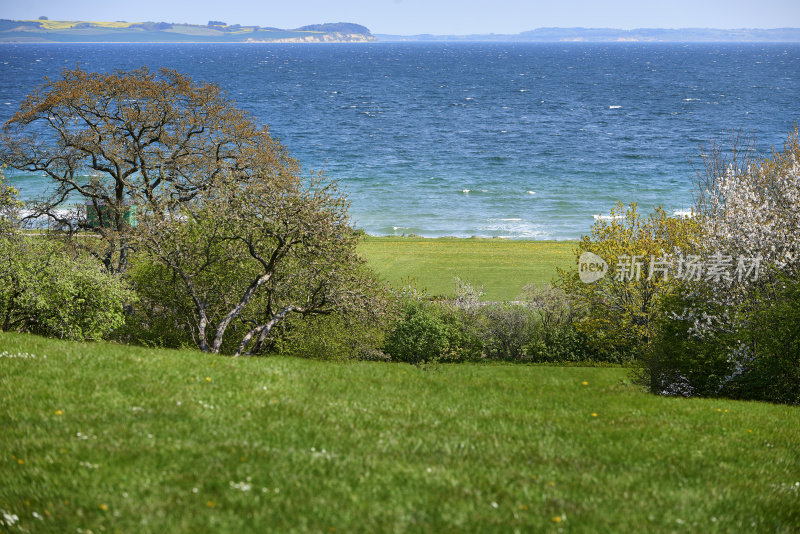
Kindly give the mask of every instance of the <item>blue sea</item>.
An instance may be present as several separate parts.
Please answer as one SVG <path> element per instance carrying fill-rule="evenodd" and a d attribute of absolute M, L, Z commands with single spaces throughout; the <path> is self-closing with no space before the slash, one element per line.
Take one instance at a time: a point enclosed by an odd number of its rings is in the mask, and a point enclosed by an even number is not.
<path fill-rule="evenodd" d="M 118 44 L 0 45 L 0 120 L 5 121 L 45 76 L 58 77 L 62 69 L 77 66 L 93 71 L 170 66 L 197 80 L 215 83 L 285 144 L 307 171 L 322 170 L 339 181 L 350 196 L 353 225 L 375 235 L 478 236 L 536 239 L 572 239 L 588 232 L 597 215 L 607 214 L 616 201 L 637 202 L 646 211 L 658 204 L 675 213 L 691 208 L 693 179 L 702 166 L 701 154 L 714 140 L 725 144 L 735 129 L 756 137 L 759 149 L 780 148 L 793 124 L 800 122 L 800 44 L 651 44 L 377 43 L 317 45 L 225 44 Z M 42 195 L 48 184 L 44 177 L 5 171 L 26 200 Z"/>

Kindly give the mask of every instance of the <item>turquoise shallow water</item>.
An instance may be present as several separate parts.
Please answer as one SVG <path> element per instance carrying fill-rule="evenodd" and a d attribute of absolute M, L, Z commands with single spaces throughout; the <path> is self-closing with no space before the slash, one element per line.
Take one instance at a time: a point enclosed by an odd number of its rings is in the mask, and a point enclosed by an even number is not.
<path fill-rule="evenodd" d="M 694 169 L 700 167 L 701 143 L 725 139 L 736 128 L 755 135 L 762 150 L 782 143 L 792 125 L 800 119 L 800 46 L 793 44 L 597 44 L 380 43 L 363 45 L 125 45 L 0 45 L 0 119 L 5 120 L 44 77 L 79 63 L 88 71 L 168 66 L 223 87 L 234 100 L 272 130 L 307 169 L 322 169 L 342 182 L 349 195 L 354 223 L 372 234 L 473 235 L 544 239 L 576 238 L 589 230 L 596 214 L 607 213 L 615 201 L 637 201 L 646 209 L 660 203 L 673 212 L 690 208 Z M 10 173 L 26 199 L 41 195 L 48 184 L 44 178 Z"/>

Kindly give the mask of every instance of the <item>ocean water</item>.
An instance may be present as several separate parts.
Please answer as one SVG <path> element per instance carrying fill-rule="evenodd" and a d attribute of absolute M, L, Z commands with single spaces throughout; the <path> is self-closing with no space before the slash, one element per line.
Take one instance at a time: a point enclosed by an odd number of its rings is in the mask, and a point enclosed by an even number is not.
<path fill-rule="evenodd" d="M 648 44 L 378 43 L 374 44 L 289 45 L 120 44 L 0 45 L 0 120 L 5 121 L 45 76 L 57 77 L 62 69 L 81 65 L 85 70 L 106 71 L 144 66 L 174 68 L 198 80 L 216 83 L 286 145 L 307 171 L 322 170 L 340 181 L 349 196 L 354 225 L 376 235 L 479 236 L 537 239 L 572 239 L 588 232 L 597 215 L 606 214 L 616 201 L 637 201 L 646 212 L 657 204 L 678 213 L 691 207 L 693 180 L 701 165 L 702 146 L 716 140 L 725 143 L 733 130 L 755 135 L 761 150 L 782 146 L 788 130 L 800 120 L 800 44 Z M 44 177 L 6 171 L 25 199 L 42 195 L 49 184 Z"/>

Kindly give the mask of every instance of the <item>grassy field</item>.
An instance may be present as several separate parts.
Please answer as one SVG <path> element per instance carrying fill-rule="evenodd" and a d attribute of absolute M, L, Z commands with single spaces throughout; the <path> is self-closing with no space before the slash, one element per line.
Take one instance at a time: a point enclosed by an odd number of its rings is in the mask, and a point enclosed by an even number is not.
<path fill-rule="evenodd" d="M 798 532 L 800 524 L 800 408 L 723 400 L 673 399 L 646 395 L 627 382 L 625 369 L 472 364 L 420 368 L 399 364 L 322 362 L 283 358 L 232 359 L 188 351 L 168 351 L 103 344 L 78 344 L 0 332 L 0 528 L 13 532 L 488 532 Z"/>
<path fill-rule="evenodd" d="M 515 300 L 525 285 L 532 283 L 543 285 L 549 284 L 555 275 L 557 267 L 567 268 L 575 262 L 576 241 L 530 241 L 495 239 L 467 239 L 445 238 L 434 239 L 403 237 L 376 237 L 366 236 L 360 244 L 359 250 L 376 272 L 395 285 L 403 284 L 404 280 L 410 277 L 416 280 L 419 288 L 426 288 L 431 295 L 452 295 L 455 287 L 454 277 L 458 277 L 484 289 L 486 300 Z"/>

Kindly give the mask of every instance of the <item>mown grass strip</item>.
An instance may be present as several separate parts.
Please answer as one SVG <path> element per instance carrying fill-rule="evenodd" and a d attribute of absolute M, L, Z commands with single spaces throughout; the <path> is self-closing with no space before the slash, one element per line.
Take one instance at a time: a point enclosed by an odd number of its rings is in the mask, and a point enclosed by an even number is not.
<path fill-rule="evenodd" d="M 530 284 L 545 285 L 550 284 L 556 274 L 556 267 L 569 268 L 575 261 L 576 241 L 531 241 L 475 238 L 471 239 L 441 238 L 435 239 L 400 237 L 378 237 L 366 236 L 360 243 L 359 250 L 376 272 L 396 286 L 402 286 L 408 278 L 415 279 L 419 288 L 426 288 L 430 295 L 454 295 L 456 276 L 474 285 L 484 287 L 484 300 L 513 300 L 518 298 L 524 286 Z"/>

